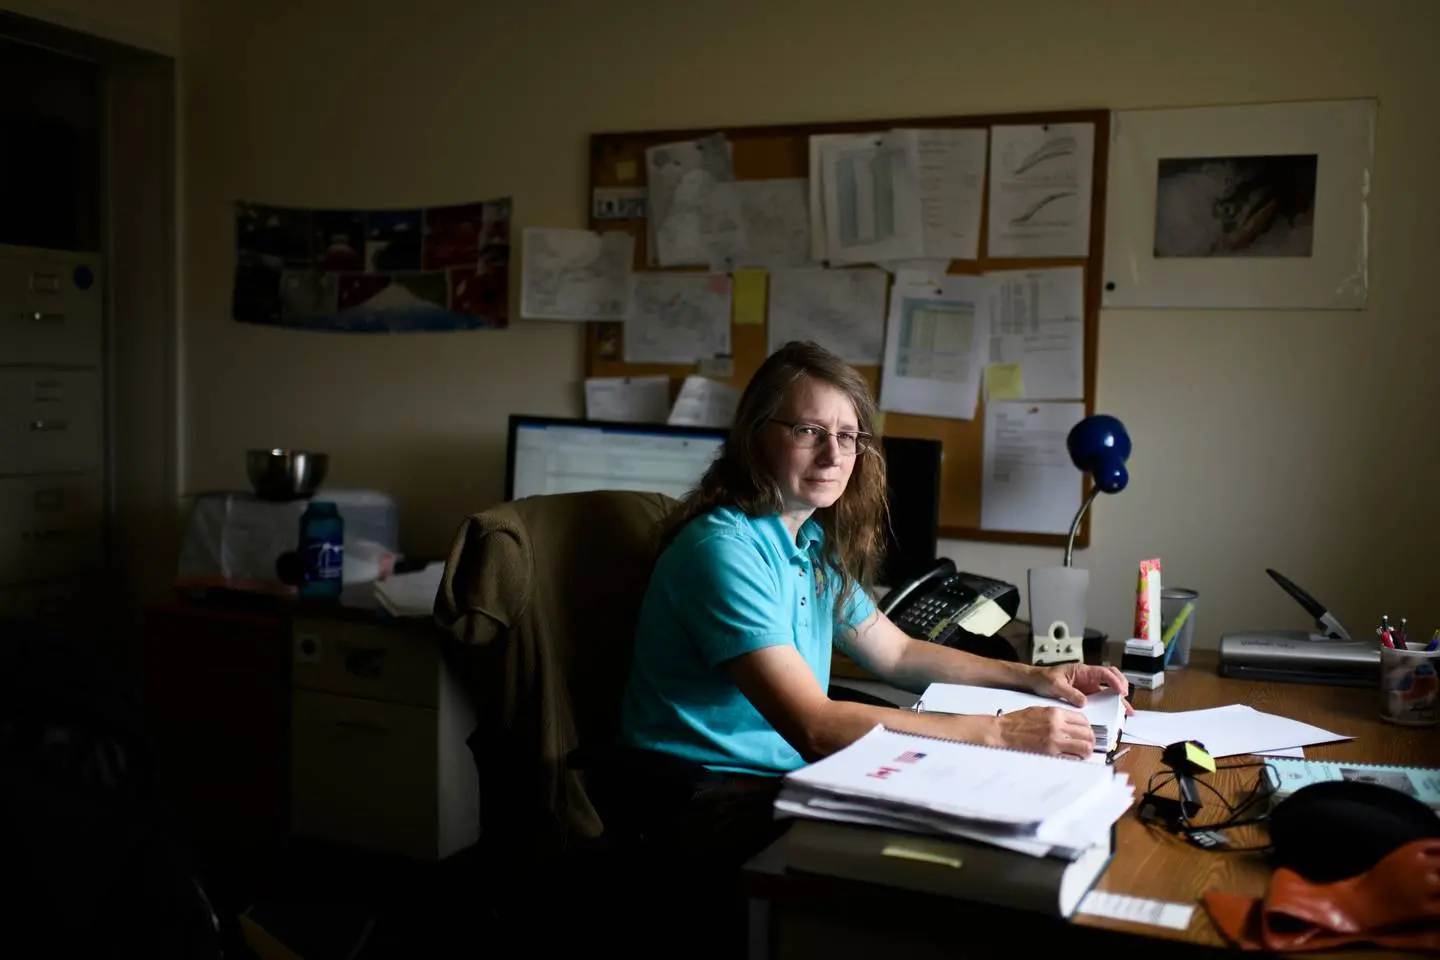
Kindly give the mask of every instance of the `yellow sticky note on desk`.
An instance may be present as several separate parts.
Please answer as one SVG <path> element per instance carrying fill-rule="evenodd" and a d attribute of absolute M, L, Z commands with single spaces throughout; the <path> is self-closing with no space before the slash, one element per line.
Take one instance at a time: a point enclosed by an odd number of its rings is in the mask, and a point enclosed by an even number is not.
<path fill-rule="evenodd" d="M 986 369 L 985 380 L 988 400 L 1021 400 L 1025 397 L 1021 364 L 989 364 Z"/>
<path fill-rule="evenodd" d="M 766 296 L 768 275 L 764 269 L 737 269 L 733 275 L 732 297 L 733 321 L 736 325 L 764 325 L 766 317 Z"/>

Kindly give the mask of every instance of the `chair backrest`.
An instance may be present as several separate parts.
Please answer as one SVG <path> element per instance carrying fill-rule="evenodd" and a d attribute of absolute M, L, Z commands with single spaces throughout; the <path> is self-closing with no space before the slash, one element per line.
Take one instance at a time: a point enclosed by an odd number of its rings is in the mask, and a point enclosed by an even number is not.
<path fill-rule="evenodd" d="M 599 836 L 604 829 L 582 774 L 570 761 L 577 751 L 604 749 L 612 740 L 630 664 L 636 620 L 656 554 L 661 521 L 677 502 L 661 494 L 613 491 L 529 497 L 505 503 L 469 518 L 460 530 L 450 554 L 435 607 L 436 617 L 456 640 L 476 702 L 480 725 L 470 742 L 480 768 L 483 831 L 536 832 L 536 839 L 509 838 L 522 845 L 561 846 Z"/>

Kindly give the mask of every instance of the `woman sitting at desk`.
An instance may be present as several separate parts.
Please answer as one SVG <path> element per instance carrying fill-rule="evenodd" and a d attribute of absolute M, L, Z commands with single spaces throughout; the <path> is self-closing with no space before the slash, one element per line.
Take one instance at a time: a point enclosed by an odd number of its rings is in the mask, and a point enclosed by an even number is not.
<path fill-rule="evenodd" d="M 1129 687 L 1119 670 L 1072 663 L 1044 668 L 993 660 L 909 637 L 878 610 L 865 589 L 877 568 L 886 515 L 884 462 L 871 441 L 876 407 L 864 379 L 838 358 L 812 343 L 790 343 L 769 357 L 746 386 L 722 452 L 672 518 L 640 612 L 632 667 L 623 703 L 620 735 L 628 794 L 644 807 L 634 811 L 649 836 L 666 836 L 690 853 L 714 853 L 733 862 L 754 852 L 772 836 L 771 803 L 781 775 L 845 747 L 879 724 L 902 731 L 1080 759 L 1090 757 L 1095 743 L 1088 721 L 1075 709 L 1032 708 L 997 717 L 926 714 L 832 699 L 827 695 L 832 643 L 883 681 L 917 692 L 936 681 L 1022 689 L 1082 706 L 1086 695 L 1108 687 L 1126 695 Z"/>

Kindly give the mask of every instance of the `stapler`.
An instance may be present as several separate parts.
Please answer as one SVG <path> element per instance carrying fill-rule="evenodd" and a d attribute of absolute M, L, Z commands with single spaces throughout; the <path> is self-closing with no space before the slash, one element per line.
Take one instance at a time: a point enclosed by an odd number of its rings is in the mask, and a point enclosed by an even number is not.
<path fill-rule="evenodd" d="M 1378 644 L 1353 638 L 1328 610 L 1305 591 L 1275 570 L 1267 568 L 1266 573 L 1315 619 L 1316 630 L 1268 630 L 1231 633 L 1221 636 L 1219 673 L 1223 676 L 1250 679 L 1352 686 L 1374 686 L 1378 683 L 1380 655 Z"/>

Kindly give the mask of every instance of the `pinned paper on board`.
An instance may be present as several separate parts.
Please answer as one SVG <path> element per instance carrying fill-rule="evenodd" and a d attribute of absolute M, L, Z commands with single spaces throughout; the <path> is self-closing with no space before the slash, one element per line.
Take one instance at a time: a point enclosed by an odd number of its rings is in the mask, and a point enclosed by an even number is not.
<path fill-rule="evenodd" d="M 991 363 L 986 367 L 985 380 L 987 401 L 1006 400 L 1022 400 L 1025 396 L 1021 364 L 1012 363 Z"/>
<path fill-rule="evenodd" d="M 750 326 L 759 326 L 764 325 L 766 317 L 767 272 L 759 269 L 740 269 L 734 271 L 732 292 L 734 320 L 735 325 Z"/>

